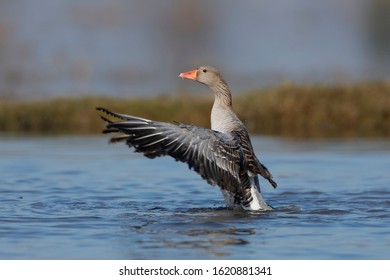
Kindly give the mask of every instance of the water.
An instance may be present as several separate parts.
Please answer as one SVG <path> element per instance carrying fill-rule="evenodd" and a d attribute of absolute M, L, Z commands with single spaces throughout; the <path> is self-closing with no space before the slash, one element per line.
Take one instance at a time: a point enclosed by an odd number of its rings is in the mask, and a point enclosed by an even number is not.
<path fill-rule="evenodd" d="M 219 189 L 211 187 L 183 164 L 168 158 L 150 160 L 132 152 L 123 145 L 107 145 L 107 137 L 2 137 L 0 143 L 0 259 L 368 259 L 390 259 L 390 144 L 388 140 L 289 140 L 278 138 L 253 138 L 254 146 L 280 186 L 274 191 L 262 180 L 263 195 L 277 210 L 265 213 L 248 213 L 226 210 Z"/>

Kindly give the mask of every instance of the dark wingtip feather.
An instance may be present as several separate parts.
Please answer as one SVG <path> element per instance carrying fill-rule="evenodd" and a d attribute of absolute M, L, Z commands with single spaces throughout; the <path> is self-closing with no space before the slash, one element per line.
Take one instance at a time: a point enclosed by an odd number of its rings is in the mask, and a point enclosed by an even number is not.
<path fill-rule="evenodd" d="M 112 122 L 112 121 L 103 116 L 100 116 L 102 120 L 106 122 L 107 124 L 111 124 Z"/>
<path fill-rule="evenodd" d="M 114 144 L 116 143 L 125 141 L 129 139 L 129 136 L 127 135 L 118 135 L 120 136 L 115 136 L 110 139 L 109 142 L 110 144 Z"/>
<path fill-rule="evenodd" d="M 117 129 L 115 128 L 107 128 L 102 131 L 103 134 L 114 133 L 121 132 Z"/>
<path fill-rule="evenodd" d="M 102 112 L 106 114 L 111 115 L 111 111 L 108 110 L 102 107 L 96 107 L 96 110 Z"/>
<path fill-rule="evenodd" d="M 96 111 L 97 110 L 106 114 L 113 117 L 123 120 L 127 120 L 129 116 L 113 112 L 105 108 L 101 107 L 96 107 Z"/>
<path fill-rule="evenodd" d="M 268 180 L 275 190 L 277 187 L 277 183 L 273 180 L 270 178 L 268 178 Z"/>

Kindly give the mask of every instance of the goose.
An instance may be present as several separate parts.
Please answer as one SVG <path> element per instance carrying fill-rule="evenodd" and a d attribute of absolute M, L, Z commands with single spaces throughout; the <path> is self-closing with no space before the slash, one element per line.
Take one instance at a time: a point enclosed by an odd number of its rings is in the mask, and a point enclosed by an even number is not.
<path fill-rule="evenodd" d="M 261 192 L 258 175 L 264 176 L 275 189 L 277 185 L 267 167 L 260 162 L 254 152 L 248 132 L 245 126 L 233 111 L 231 91 L 218 70 L 211 66 L 201 66 L 191 71 L 182 73 L 178 77 L 199 82 L 210 88 L 214 94 L 214 102 L 211 112 L 211 129 L 180 123 L 171 123 L 155 121 L 135 116 L 117 113 L 101 107 L 95 109 L 105 114 L 100 117 L 107 123 L 103 133 L 117 133 L 110 139 L 110 143 L 124 142 L 138 152 L 151 159 L 168 155 L 181 162 L 187 163 L 189 167 L 197 173 L 210 184 L 219 186 L 228 209 L 252 211 L 265 211 L 274 209 L 264 199 Z M 114 117 L 116 121 L 111 120 Z"/>

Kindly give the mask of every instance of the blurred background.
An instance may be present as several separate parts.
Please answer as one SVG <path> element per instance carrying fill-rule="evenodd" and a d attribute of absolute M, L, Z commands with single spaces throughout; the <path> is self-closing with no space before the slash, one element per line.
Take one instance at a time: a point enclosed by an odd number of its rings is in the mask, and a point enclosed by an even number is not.
<path fill-rule="evenodd" d="M 390 0 L 55 0 L 0 0 L 0 259 L 202 259 L 390 259 L 390 230 Z M 192 81 L 183 81 L 177 75 L 203 64 L 213 65 L 220 69 L 234 94 L 234 110 L 248 128 L 255 152 L 272 173 L 279 187 L 274 191 L 264 185 L 262 189 L 268 202 L 278 210 L 255 216 L 226 211 L 218 188 L 211 188 L 184 164 L 166 158 L 150 161 L 122 145 L 107 145 L 110 135 L 101 135 L 105 125 L 95 107 L 104 107 L 116 112 L 167 122 L 175 121 L 209 128 L 213 96 L 206 87 Z"/>
<path fill-rule="evenodd" d="M 295 0 L 262 1 L 250 0 L 239 1 L 229 0 L 166 0 L 162 1 L 142 0 L 0 0 L 0 99 L 32 99 L 62 96 L 75 96 L 96 94 L 119 97 L 136 96 L 149 96 L 186 91 L 200 90 L 194 83 L 184 83 L 177 77 L 180 72 L 190 70 L 200 64 L 211 64 L 220 68 L 234 91 L 242 91 L 279 84 L 286 81 L 297 83 L 322 83 L 326 84 L 362 82 L 387 79 L 390 75 L 390 0 L 329 0 L 325 1 Z"/>

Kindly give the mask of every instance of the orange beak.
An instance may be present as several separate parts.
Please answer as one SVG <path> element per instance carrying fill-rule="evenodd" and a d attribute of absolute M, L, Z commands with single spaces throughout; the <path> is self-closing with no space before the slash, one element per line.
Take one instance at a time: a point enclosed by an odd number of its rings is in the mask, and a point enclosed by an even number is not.
<path fill-rule="evenodd" d="M 179 76 L 180 77 L 184 79 L 184 78 L 192 80 L 197 80 L 197 74 L 198 70 L 196 69 L 188 72 L 181 73 Z"/>

